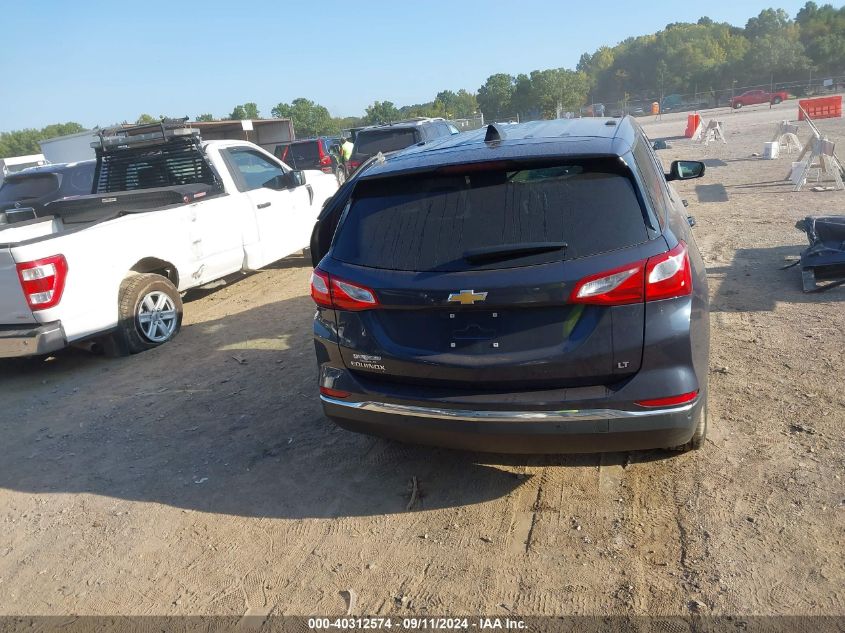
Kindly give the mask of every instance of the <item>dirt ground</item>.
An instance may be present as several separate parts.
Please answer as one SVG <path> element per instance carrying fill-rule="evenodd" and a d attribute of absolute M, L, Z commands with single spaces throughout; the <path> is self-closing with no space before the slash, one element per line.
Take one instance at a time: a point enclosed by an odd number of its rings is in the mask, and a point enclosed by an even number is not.
<path fill-rule="evenodd" d="M 221 289 L 195 294 L 186 301 L 184 330 L 172 345 L 116 361 L 69 349 L 45 361 L 0 361 L 0 614 L 345 614 L 343 590 L 357 593 L 357 614 L 690 614 L 845 614 L 845 490 L 842 479 L 845 469 L 845 287 L 817 295 L 802 294 L 799 269 L 778 270 L 806 244 L 794 222 L 810 213 L 845 213 L 845 193 L 791 192 L 784 178 L 790 158 L 768 161 L 752 157 L 773 134 L 775 120 L 795 117 L 796 103 L 721 112 L 729 143 L 703 147 L 682 138 L 684 115 L 642 121 L 651 138 L 669 137 L 670 149 L 659 153 L 666 166 L 674 158 L 707 159 L 707 175 L 678 187 L 698 223 L 694 231 L 707 263 L 712 301 L 711 430 L 705 449 L 687 455 L 659 451 L 583 456 L 516 457 L 480 455 L 409 446 L 342 431 L 323 418 L 316 393 L 307 261 L 296 257 Z M 820 126 L 845 148 L 845 120 L 828 120 Z M 419 483 L 420 500 L 408 511 L 412 477 Z"/>

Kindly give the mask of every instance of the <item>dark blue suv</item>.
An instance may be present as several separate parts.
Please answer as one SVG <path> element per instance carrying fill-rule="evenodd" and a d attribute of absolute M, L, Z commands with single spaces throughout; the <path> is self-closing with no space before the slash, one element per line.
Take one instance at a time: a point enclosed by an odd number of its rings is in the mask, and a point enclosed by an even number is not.
<path fill-rule="evenodd" d="M 326 415 L 344 428 L 409 441 L 473 450 L 511 452 L 588 452 L 667 447 L 698 448 L 703 442 L 707 425 L 709 314 L 706 272 L 682 203 L 666 181 L 701 177 L 703 163 L 677 160 L 666 175 L 643 132 L 632 118 L 544 121 L 484 128 L 370 161 L 326 204 L 312 236 L 312 256 L 317 263 L 310 290 L 317 307 L 314 328 L 320 394 Z"/>

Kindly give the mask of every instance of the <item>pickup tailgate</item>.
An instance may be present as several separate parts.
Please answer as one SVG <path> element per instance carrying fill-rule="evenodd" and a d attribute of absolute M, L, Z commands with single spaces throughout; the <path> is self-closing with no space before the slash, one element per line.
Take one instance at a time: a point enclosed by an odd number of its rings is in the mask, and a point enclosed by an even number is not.
<path fill-rule="evenodd" d="M 25 324 L 37 322 L 29 308 L 18 278 L 15 262 L 9 249 L 0 246 L 0 326 L 5 325 Z"/>

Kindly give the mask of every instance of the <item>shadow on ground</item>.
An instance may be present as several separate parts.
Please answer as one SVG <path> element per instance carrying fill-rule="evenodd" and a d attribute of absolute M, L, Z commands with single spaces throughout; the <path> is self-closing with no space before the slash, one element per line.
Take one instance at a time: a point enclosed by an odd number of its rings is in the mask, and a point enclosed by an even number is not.
<path fill-rule="evenodd" d="M 163 347 L 127 358 L 113 360 L 69 349 L 48 360 L 0 361 L 0 392 L 6 413 L 0 422 L 0 444 L 5 448 L 0 470 L 0 487 L 28 493 L 88 493 L 120 499 L 151 502 L 206 512 L 248 516 L 294 518 L 380 515 L 407 511 L 413 477 L 419 485 L 415 510 L 460 507 L 504 498 L 525 482 L 509 470 L 518 465 L 553 465 L 578 468 L 625 462 L 632 457 L 622 454 L 539 457 L 483 455 L 406 445 L 343 431 L 323 417 L 316 390 L 316 366 L 310 332 L 313 309 L 310 297 L 301 296 L 233 313 L 221 319 L 187 325 L 177 339 Z M 657 451 L 634 455 L 635 462 L 662 459 L 670 454 Z"/>
<path fill-rule="evenodd" d="M 749 312 L 774 310 L 778 302 L 801 303 L 816 303 L 839 302 L 845 300 L 845 286 L 820 293 L 803 293 L 800 266 L 782 269 L 794 261 L 807 246 L 806 242 L 790 246 L 762 248 L 738 249 L 730 265 L 707 265 L 707 272 L 711 283 L 719 281 L 719 287 L 711 302 L 711 311 L 744 311 Z"/>

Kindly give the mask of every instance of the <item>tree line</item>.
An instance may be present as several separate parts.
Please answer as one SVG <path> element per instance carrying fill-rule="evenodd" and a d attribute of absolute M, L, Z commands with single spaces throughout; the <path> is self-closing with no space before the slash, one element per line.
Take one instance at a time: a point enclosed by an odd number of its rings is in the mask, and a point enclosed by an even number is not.
<path fill-rule="evenodd" d="M 575 69 L 549 68 L 516 75 L 493 73 L 478 90 L 439 91 L 430 102 L 399 107 L 390 101 L 374 101 L 360 117 L 332 117 L 327 108 L 304 97 L 271 107 L 271 117 L 291 119 L 298 137 L 334 135 L 348 128 L 421 116 L 440 116 L 453 119 L 474 117 L 482 113 L 487 120 L 515 117 L 528 118 L 552 118 L 596 101 L 612 106 L 639 100 L 650 101 L 670 93 L 716 95 L 734 87 L 805 80 L 809 76 L 845 76 L 845 8 L 808 1 L 793 19 L 782 9 L 766 8 L 740 28 L 703 17 L 695 23 L 672 23 L 656 33 L 628 38 L 614 46 L 604 46 L 582 55 Z M 0 157 L 39 152 L 38 140 L 83 130 L 82 126 L 73 122 L 0 134 Z M 195 121 L 258 119 L 262 117 L 256 102 L 237 104 L 231 112 L 218 118 L 207 112 L 196 116 Z M 141 114 L 136 123 L 155 122 L 165 117 Z"/>

